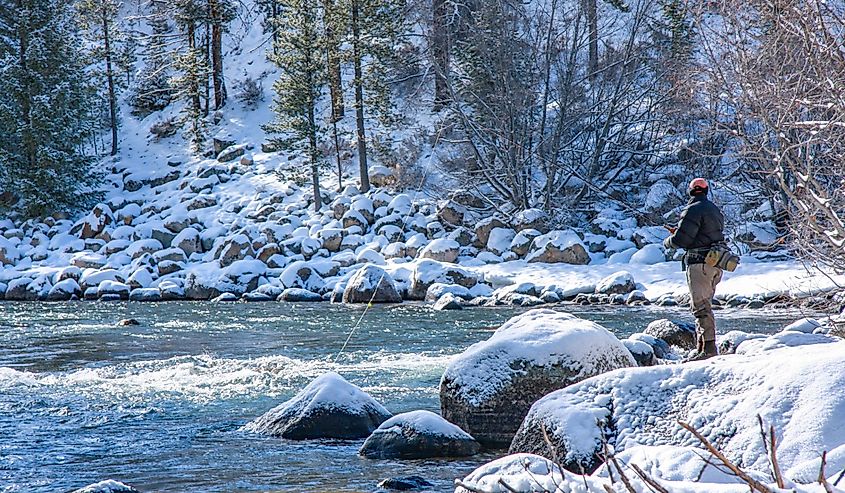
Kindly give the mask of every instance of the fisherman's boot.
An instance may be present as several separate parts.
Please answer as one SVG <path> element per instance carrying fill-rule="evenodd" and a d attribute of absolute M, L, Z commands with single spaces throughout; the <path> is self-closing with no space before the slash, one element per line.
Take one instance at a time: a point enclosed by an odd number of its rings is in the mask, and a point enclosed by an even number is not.
<path fill-rule="evenodd" d="M 698 347 L 695 353 L 683 361 L 686 362 L 702 361 L 718 355 L 718 351 L 715 341 L 704 341 L 703 338 L 699 337 L 698 342 Z"/>

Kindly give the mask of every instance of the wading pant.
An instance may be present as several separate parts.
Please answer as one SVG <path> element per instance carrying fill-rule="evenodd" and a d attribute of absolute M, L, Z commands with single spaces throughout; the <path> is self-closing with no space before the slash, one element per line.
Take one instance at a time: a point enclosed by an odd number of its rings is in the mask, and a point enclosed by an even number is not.
<path fill-rule="evenodd" d="M 697 334 L 702 341 L 716 341 L 716 325 L 712 307 L 712 300 L 717 285 L 722 277 L 722 269 L 701 263 L 687 266 L 686 276 L 691 296 L 691 309 L 696 320 Z"/>

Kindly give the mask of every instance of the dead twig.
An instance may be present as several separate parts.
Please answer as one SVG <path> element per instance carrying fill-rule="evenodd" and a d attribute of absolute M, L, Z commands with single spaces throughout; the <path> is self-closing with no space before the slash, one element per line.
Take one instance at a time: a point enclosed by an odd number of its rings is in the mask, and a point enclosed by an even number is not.
<path fill-rule="evenodd" d="M 631 493 L 637 493 L 633 486 L 615 457 L 611 455 L 608 459 L 609 459 L 612 465 L 616 467 L 622 482 L 625 486 L 626 490 Z"/>
<path fill-rule="evenodd" d="M 784 481 L 779 465 L 777 458 L 777 444 L 775 432 L 774 427 L 770 426 L 769 434 L 770 440 L 770 456 L 776 482 L 779 488 L 784 489 Z"/>
<path fill-rule="evenodd" d="M 827 493 L 834 493 L 834 489 L 827 480 L 825 473 L 826 461 L 826 457 L 827 451 L 824 451 L 822 454 L 819 474 L 818 477 L 818 481 L 824 488 Z"/>
<path fill-rule="evenodd" d="M 709 452 L 717 458 L 735 475 L 748 485 L 752 490 L 761 493 L 774 493 L 768 487 L 751 477 L 734 464 L 723 454 L 705 437 L 697 430 L 690 425 L 681 421 L 677 421 L 680 426 L 695 436 L 705 447 Z"/>
<path fill-rule="evenodd" d="M 520 493 L 519 490 L 515 489 L 505 482 L 503 478 L 499 478 L 498 483 L 504 488 L 508 491 L 512 493 Z"/>
<path fill-rule="evenodd" d="M 493 492 L 486 491 L 467 484 L 463 482 L 460 480 L 456 479 L 455 481 L 455 485 L 464 489 L 472 493 L 491 493 Z"/>
<path fill-rule="evenodd" d="M 669 491 L 655 480 L 656 479 L 652 478 L 636 464 L 631 464 L 631 466 L 642 480 L 653 489 L 660 493 L 669 493 Z"/>

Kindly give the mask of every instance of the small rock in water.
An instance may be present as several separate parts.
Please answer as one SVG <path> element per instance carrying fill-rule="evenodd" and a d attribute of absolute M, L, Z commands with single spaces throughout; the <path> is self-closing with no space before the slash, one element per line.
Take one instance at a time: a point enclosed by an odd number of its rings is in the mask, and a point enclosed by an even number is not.
<path fill-rule="evenodd" d="M 141 325 L 140 322 L 135 319 L 129 318 L 131 319 L 123 319 L 119 321 L 117 325 L 120 326 L 136 326 Z"/>
<path fill-rule="evenodd" d="M 228 293 L 223 293 L 212 300 L 214 302 L 237 302 L 239 299 L 235 294 L 226 292 Z"/>
<path fill-rule="evenodd" d="M 420 490 L 434 486 L 432 483 L 419 476 L 407 476 L 409 477 L 393 478 L 386 479 L 380 482 L 377 486 L 384 489 L 400 491 Z"/>
<path fill-rule="evenodd" d="M 464 308 L 461 301 L 458 297 L 451 293 L 448 293 L 443 296 L 439 298 L 432 308 L 439 311 L 446 310 L 460 310 Z"/>

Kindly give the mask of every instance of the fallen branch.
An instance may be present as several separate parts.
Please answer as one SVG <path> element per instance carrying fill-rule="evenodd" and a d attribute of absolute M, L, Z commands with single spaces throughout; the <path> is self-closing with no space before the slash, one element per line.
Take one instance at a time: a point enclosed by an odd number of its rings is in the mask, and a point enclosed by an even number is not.
<path fill-rule="evenodd" d="M 824 487 L 827 493 L 834 493 L 834 489 L 829 483 L 826 478 L 825 472 L 826 462 L 826 456 L 827 452 L 825 450 L 822 454 L 819 474 L 818 478 L 818 482 Z"/>
<path fill-rule="evenodd" d="M 646 473 L 639 466 L 635 464 L 631 464 L 631 466 L 642 480 L 653 489 L 661 493 L 669 493 L 669 491 Z"/>
<path fill-rule="evenodd" d="M 695 436 L 705 447 L 708 451 L 717 458 L 735 475 L 747 484 L 753 491 L 755 490 L 760 493 L 774 493 L 768 487 L 751 477 L 734 464 L 715 447 L 711 444 L 709 440 L 705 437 L 697 430 L 690 425 L 681 421 L 677 421 L 680 426 Z"/>

